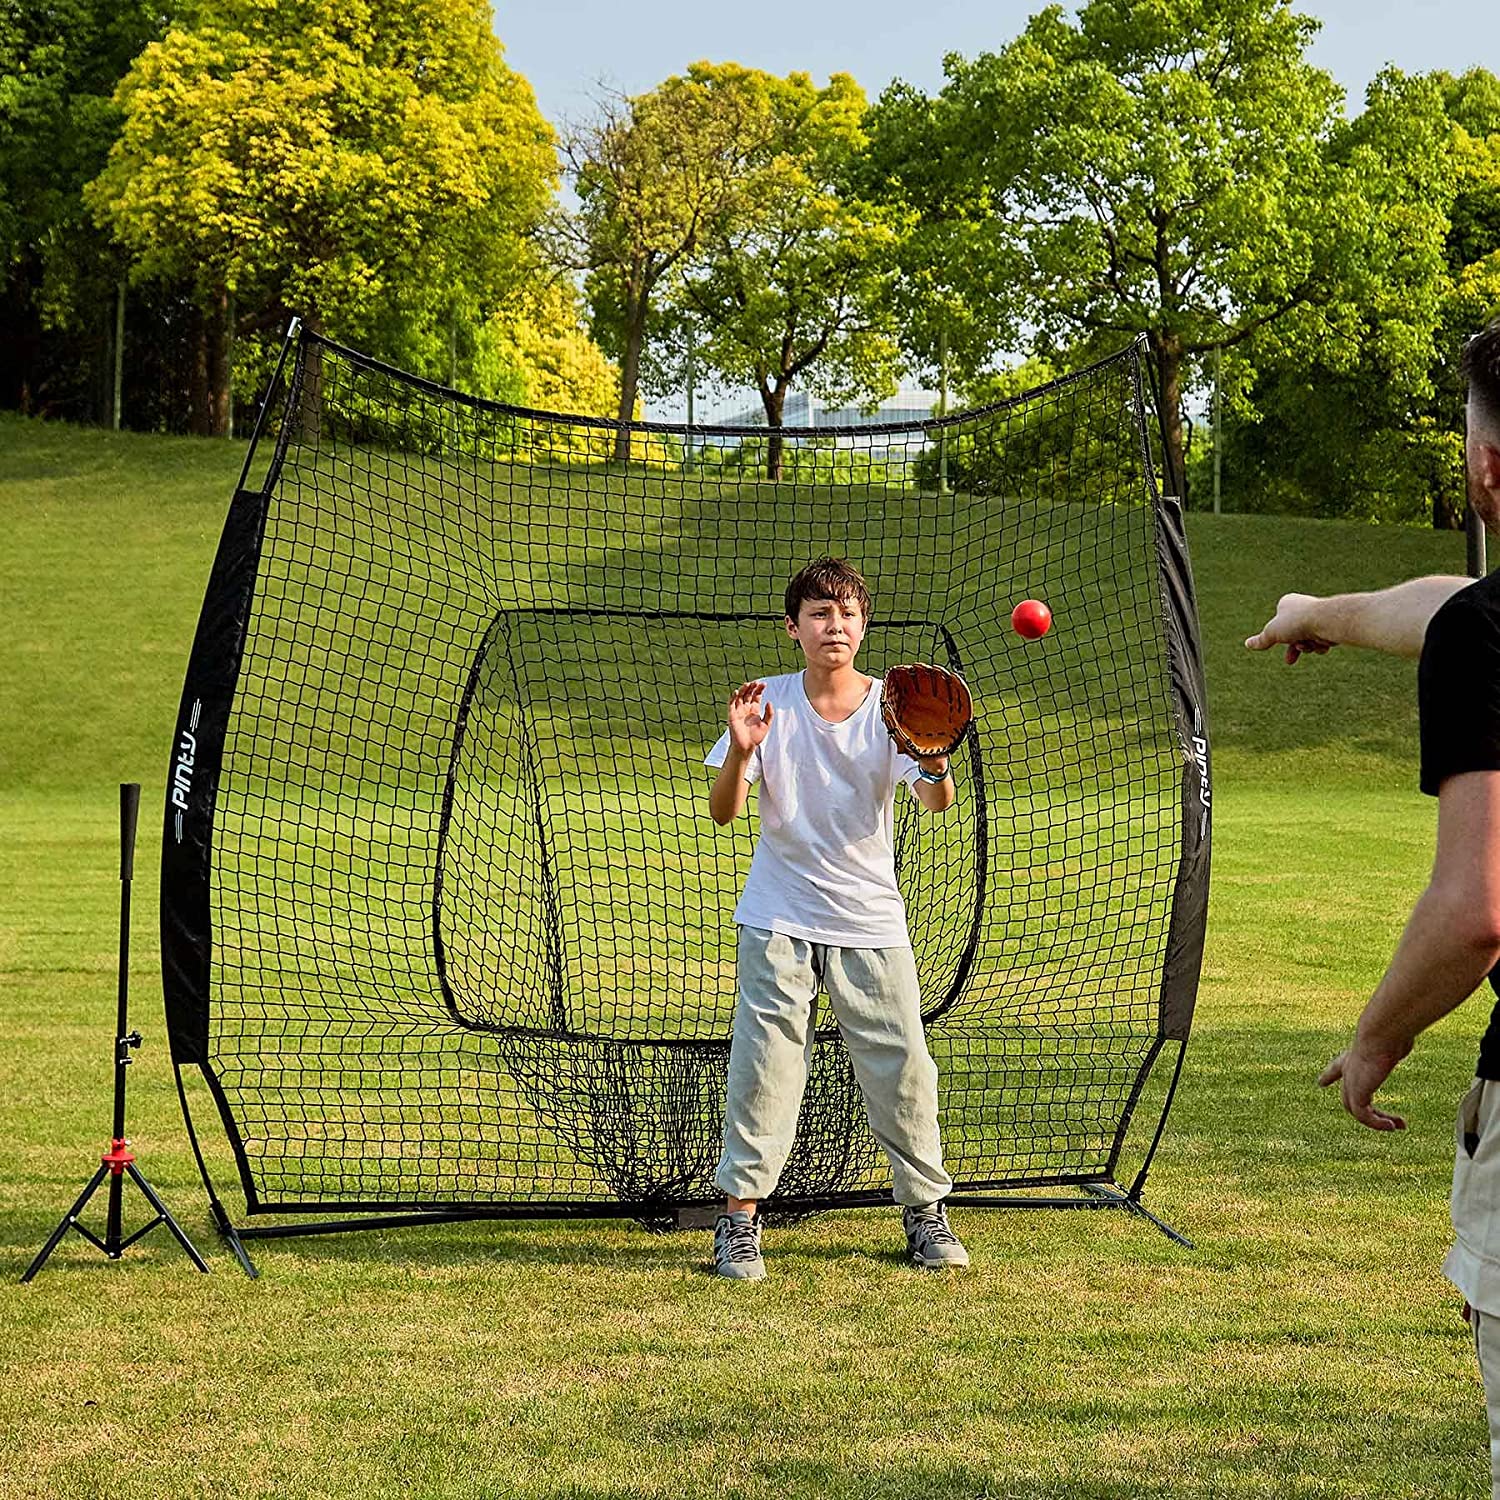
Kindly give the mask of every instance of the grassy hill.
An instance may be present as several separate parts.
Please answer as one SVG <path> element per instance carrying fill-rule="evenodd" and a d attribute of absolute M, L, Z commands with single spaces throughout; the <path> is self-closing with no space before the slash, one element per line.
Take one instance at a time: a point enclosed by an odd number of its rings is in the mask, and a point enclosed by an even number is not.
<path fill-rule="evenodd" d="M 0 415 L 0 510 L 6 530 L 5 631 L 0 654 L 8 710 L 0 718 L 0 788 L 59 788 L 140 778 L 150 789 L 161 784 L 189 645 L 223 517 L 244 455 L 240 442 L 120 434 L 46 424 Z M 1192 515 L 1189 519 L 1219 781 L 1275 781 L 1349 773 L 1368 783 L 1400 784 L 1414 775 L 1414 671 L 1411 665 L 1352 652 L 1342 662 L 1307 660 L 1289 672 L 1273 657 L 1245 652 L 1242 639 L 1265 621 L 1282 591 L 1325 592 L 1375 588 L 1418 573 L 1463 571 L 1462 535 L 1284 518 Z"/>

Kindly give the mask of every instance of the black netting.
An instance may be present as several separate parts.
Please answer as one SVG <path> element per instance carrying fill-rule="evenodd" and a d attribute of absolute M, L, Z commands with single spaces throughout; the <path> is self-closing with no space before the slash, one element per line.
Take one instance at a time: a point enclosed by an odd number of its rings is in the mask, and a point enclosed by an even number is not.
<path fill-rule="evenodd" d="M 1133 1104 L 1164 1040 L 1184 1041 L 1201 939 L 1201 890 L 1182 895 L 1185 848 L 1207 845 L 1184 788 L 1195 775 L 1191 585 L 1177 575 L 1147 457 L 1138 349 L 1026 398 L 934 425 L 786 431 L 775 454 L 764 432 L 638 428 L 632 465 L 609 464 L 614 427 L 470 402 L 305 335 L 279 415 L 280 437 L 265 489 L 238 495 L 200 627 L 183 708 L 194 764 L 179 743 L 163 880 L 169 1015 L 178 1062 L 199 1063 L 215 1082 L 253 1206 L 663 1205 L 712 1197 L 734 997 L 734 909 L 756 835 L 754 814 L 723 830 L 708 818 L 705 757 L 735 685 L 801 665 L 781 626 L 780 595 L 793 572 L 823 553 L 847 557 L 869 578 L 875 609 L 858 665 L 873 675 L 900 661 L 939 661 L 964 673 L 976 699 L 976 730 L 957 757 L 958 805 L 935 818 L 898 792 L 897 857 L 940 1082 L 945 1159 L 960 1188 L 1110 1180 Z M 782 1198 L 815 1203 L 877 1192 L 888 1179 L 835 1030 L 822 1035 Z M 1009 629 L 1011 607 L 1026 596 L 1051 604 L 1055 628 L 1030 644 Z M 1190 948 L 1186 1004 L 1165 994 L 1173 944 Z"/>

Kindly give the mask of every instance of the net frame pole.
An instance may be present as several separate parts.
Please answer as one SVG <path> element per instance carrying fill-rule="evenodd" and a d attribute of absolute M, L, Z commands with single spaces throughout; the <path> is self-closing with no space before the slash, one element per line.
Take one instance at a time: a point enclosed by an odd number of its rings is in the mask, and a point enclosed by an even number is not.
<path fill-rule="evenodd" d="M 184 1075 L 185 1062 L 173 1037 L 172 1056 L 175 1083 L 189 1141 L 217 1230 L 244 1273 L 254 1280 L 259 1274 L 245 1249 L 238 1231 L 220 1197 L 202 1149 L 186 1090 Z M 299 341 L 302 330 L 302 320 L 294 315 L 289 321 L 275 365 L 258 408 L 235 489 L 236 497 L 243 494 L 260 442 L 269 412 L 282 385 L 287 360 Z M 221 1107 L 221 1115 L 237 1155 L 242 1157 L 242 1148 L 228 1110 Z M 171 802 L 173 775 L 169 773 L 168 789 L 167 826 L 173 826 L 174 812 Z M 202 1075 L 217 1095 L 217 1090 L 211 1073 L 201 1060 L 194 1059 Z M 164 831 L 164 854 L 168 847 Z"/>
<path fill-rule="evenodd" d="M 301 319 L 294 316 L 289 322 L 278 358 L 264 396 L 258 407 L 257 416 L 249 439 L 245 459 L 236 486 L 236 491 L 243 490 L 252 465 L 267 414 L 276 393 L 280 386 L 285 364 L 290 352 L 296 343 L 302 327 Z"/>
<path fill-rule="evenodd" d="M 1188 557 L 1181 496 L 1162 493 L 1158 488 L 1148 435 L 1146 382 L 1152 388 L 1165 469 L 1171 470 L 1158 375 L 1145 334 L 1133 343 L 1138 356 L 1133 381 L 1145 482 L 1155 510 L 1159 577 L 1163 580 L 1161 609 L 1172 684 L 1172 707 L 1182 759 L 1182 776 L 1179 857 L 1161 992 L 1160 1033 L 1141 1069 L 1119 1124 L 1110 1158 L 1111 1175 L 1117 1167 L 1139 1099 L 1167 1041 L 1178 1042 L 1178 1054 L 1149 1145 L 1129 1188 L 1122 1190 L 1124 1201 L 1188 1249 L 1192 1242 L 1145 1210 L 1140 1201 L 1175 1100 L 1184 1064 L 1205 941 L 1211 859 L 1211 762 L 1202 653 L 1196 625 L 1196 591 Z"/>
<path fill-rule="evenodd" d="M 556 1217 L 543 1209 L 476 1208 L 399 1214 L 373 1213 L 366 1216 L 321 1219 L 316 1222 L 227 1226 L 238 1240 L 273 1240 L 448 1224 L 535 1221 Z M 944 1201 L 951 1207 L 972 1209 L 1090 1211 L 1121 1210 L 1146 1221 L 1184 1249 L 1197 1248 L 1192 1240 L 1146 1208 L 1138 1199 L 1111 1182 L 1079 1185 L 1075 1194 L 1010 1194 L 954 1193 Z M 627 1216 L 623 1205 L 601 1204 L 578 1216 L 593 1219 L 616 1219 Z M 685 1220 L 704 1209 L 713 1214 L 720 1206 L 716 1201 L 662 1209 Z M 788 1213 L 825 1211 L 818 1207 L 810 1208 L 793 1200 L 783 1206 Z M 258 1276 L 245 1255 L 241 1263 L 251 1277 Z M 881 1203 L 852 1205 L 865 1208 L 890 1206 L 891 1199 Z M 690 1229 L 703 1226 L 687 1221 L 681 1227 Z"/>

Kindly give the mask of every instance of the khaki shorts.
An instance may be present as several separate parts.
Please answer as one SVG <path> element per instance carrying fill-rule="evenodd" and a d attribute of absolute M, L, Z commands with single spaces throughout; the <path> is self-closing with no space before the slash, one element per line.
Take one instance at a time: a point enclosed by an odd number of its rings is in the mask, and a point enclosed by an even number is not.
<path fill-rule="evenodd" d="M 1500 1082 L 1476 1079 L 1461 1103 L 1455 1125 L 1455 1163 L 1450 1205 L 1456 1242 L 1443 1267 L 1470 1305 L 1500 1318 Z"/>
<path fill-rule="evenodd" d="M 1483 1377 L 1489 1421 L 1493 1500 L 1500 1500 L 1500 1081 L 1476 1079 L 1461 1103 L 1455 1126 L 1455 1165 L 1450 1205 L 1456 1243 L 1444 1262 L 1444 1270 L 1466 1299 L 1476 1354 Z"/>

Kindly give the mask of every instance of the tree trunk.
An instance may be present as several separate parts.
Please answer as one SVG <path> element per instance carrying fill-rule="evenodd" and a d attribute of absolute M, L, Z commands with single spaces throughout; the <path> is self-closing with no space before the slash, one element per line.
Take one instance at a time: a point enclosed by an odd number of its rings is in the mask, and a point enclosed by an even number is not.
<path fill-rule="evenodd" d="M 633 420 L 638 390 L 640 365 L 647 315 L 647 295 L 643 292 L 627 291 L 626 318 L 626 340 L 622 364 L 618 416 L 619 424 L 616 433 L 613 457 L 615 462 L 629 464 L 632 454 L 632 432 L 627 424 Z"/>
<path fill-rule="evenodd" d="M 214 292 L 210 307 L 210 324 L 208 344 L 208 428 L 211 436 L 228 437 L 230 430 L 230 361 L 232 333 L 229 316 L 230 301 L 227 289 L 221 286 Z"/>
<path fill-rule="evenodd" d="M 200 306 L 194 305 L 192 317 L 191 348 L 189 378 L 189 430 L 192 435 L 205 436 L 211 433 L 210 400 L 210 329 L 208 317 Z"/>
<path fill-rule="evenodd" d="M 766 478 L 772 482 L 778 482 L 782 479 L 784 443 L 783 432 L 783 416 L 787 382 L 778 379 L 777 385 L 769 389 L 762 387 L 760 392 L 767 421 L 769 437 L 768 442 Z"/>
<path fill-rule="evenodd" d="M 125 317 L 126 283 L 123 278 L 117 283 L 114 328 L 112 344 L 111 397 L 111 426 L 114 431 L 121 430 L 122 420 L 123 356 Z"/>
<path fill-rule="evenodd" d="M 1453 477 L 1435 457 L 1430 449 L 1423 449 L 1427 456 L 1427 464 L 1432 526 L 1437 530 L 1463 530 L 1466 522 L 1465 470 L 1459 468 L 1457 485 L 1453 485 Z"/>
<path fill-rule="evenodd" d="M 310 347 L 304 366 L 304 374 L 296 420 L 300 436 L 307 441 L 316 441 L 321 434 L 323 376 L 321 348 Z M 319 316 L 310 314 L 302 319 L 305 331 L 320 335 L 324 330 Z"/>
<path fill-rule="evenodd" d="M 1166 493 L 1176 495 L 1186 507 L 1187 501 L 1187 487 L 1182 408 L 1182 368 L 1183 358 L 1180 340 L 1173 334 L 1151 333 L 1150 346 L 1157 363 L 1159 382 L 1159 402 L 1158 413 L 1165 447 L 1164 460 L 1164 488 Z"/>

